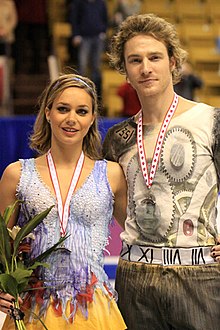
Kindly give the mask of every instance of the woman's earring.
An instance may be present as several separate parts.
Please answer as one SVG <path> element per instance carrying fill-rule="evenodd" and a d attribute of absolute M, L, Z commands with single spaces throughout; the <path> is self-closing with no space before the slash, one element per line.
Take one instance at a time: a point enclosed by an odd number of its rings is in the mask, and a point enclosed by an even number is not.
<path fill-rule="evenodd" d="M 51 123 L 49 118 L 48 120 L 47 118 L 47 122 L 50 124 Z"/>

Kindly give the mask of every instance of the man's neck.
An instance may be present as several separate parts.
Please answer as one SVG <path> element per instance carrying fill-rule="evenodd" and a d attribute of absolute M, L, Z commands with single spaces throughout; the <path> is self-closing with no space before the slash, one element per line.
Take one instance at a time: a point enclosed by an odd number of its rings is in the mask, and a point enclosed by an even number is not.
<path fill-rule="evenodd" d="M 174 95 L 174 93 L 171 93 L 171 94 L 164 97 L 154 97 L 144 98 L 144 102 L 142 102 L 143 120 L 143 124 L 153 124 L 151 125 L 157 124 L 162 122 L 166 114 L 172 103 Z"/>

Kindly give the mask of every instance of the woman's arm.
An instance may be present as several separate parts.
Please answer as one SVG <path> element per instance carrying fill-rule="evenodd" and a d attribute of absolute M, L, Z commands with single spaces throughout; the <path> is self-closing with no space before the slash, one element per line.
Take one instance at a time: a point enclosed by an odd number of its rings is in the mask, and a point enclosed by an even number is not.
<path fill-rule="evenodd" d="M 7 206 L 14 204 L 17 198 L 16 197 L 16 189 L 19 181 L 20 175 L 20 171 L 21 167 L 20 162 L 17 162 L 10 164 L 5 170 L 0 181 L 0 212 L 3 216 L 4 210 L 5 210 Z M 8 225 L 10 228 L 14 226 L 16 224 L 17 220 L 18 211 L 19 207 L 18 206 L 15 210 L 14 214 L 12 215 Z"/>
<path fill-rule="evenodd" d="M 118 163 L 114 162 L 108 161 L 108 178 L 113 192 L 115 197 L 114 209 L 113 214 L 115 218 L 122 228 L 124 229 L 124 224 L 126 219 L 127 213 L 126 214 L 127 202 L 127 186 L 125 177 L 123 171 L 121 167 Z"/>
<path fill-rule="evenodd" d="M 20 162 L 16 162 L 9 165 L 5 170 L 0 181 L 0 212 L 3 216 L 4 211 L 6 207 L 13 204 L 16 200 L 16 188 L 18 184 L 20 176 Z M 8 293 L 0 292 L 0 311 L 5 313 L 11 315 L 14 306 L 15 298 Z M 16 224 L 17 220 L 18 213 L 19 207 L 17 207 L 9 222 L 8 227 L 12 227 Z M 19 298 L 20 304 L 23 301 Z"/>

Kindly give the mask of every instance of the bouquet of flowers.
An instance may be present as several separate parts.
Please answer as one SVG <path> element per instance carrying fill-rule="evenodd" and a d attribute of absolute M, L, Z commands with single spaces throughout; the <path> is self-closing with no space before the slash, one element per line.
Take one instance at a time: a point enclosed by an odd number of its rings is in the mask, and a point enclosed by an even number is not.
<path fill-rule="evenodd" d="M 26 330 L 23 319 L 25 314 L 20 309 L 18 297 L 21 293 L 28 290 L 30 281 L 34 271 L 39 266 L 48 267 L 49 265 L 42 262 L 45 258 L 55 250 L 68 236 L 61 237 L 59 241 L 53 246 L 35 259 L 30 261 L 28 264 L 23 258 L 24 252 L 28 251 L 28 245 L 24 243 L 24 239 L 28 237 L 34 240 L 34 236 L 32 233 L 33 229 L 48 215 L 53 206 L 52 206 L 41 213 L 35 216 L 24 226 L 22 228 L 15 226 L 11 229 L 6 228 L 9 220 L 15 209 L 16 205 L 20 201 L 16 201 L 15 204 L 7 207 L 2 216 L 0 213 L 0 291 L 11 294 L 15 299 L 14 307 L 12 310 L 11 315 L 15 322 L 15 327 L 19 330 Z M 43 325 L 47 329 L 41 320 L 40 320 Z"/>

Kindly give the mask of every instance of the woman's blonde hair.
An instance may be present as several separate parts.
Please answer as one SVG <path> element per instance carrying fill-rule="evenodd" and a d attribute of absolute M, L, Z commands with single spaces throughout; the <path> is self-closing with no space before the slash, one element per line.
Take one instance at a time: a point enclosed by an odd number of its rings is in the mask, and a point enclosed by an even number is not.
<path fill-rule="evenodd" d="M 92 100 L 92 113 L 95 114 L 95 118 L 87 134 L 84 138 L 83 143 L 83 149 L 84 153 L 92 159 L 101 159 L 101 137 L 98 128 L 97 118 L 98 114 L 98 107 L 97 94 L 95 86 L 93 82 L 89 78 L 83 77 L 79 75 L 70 73 L 72 74 L 65 74 L 61 75 L 56 79 L 52 82 L 49 85 L 43 92 L 39 100 L 39 110 L 34 126 L 32 135 L 30 137 L 30 148 L 34 149 L 39 154 L 43 154 L 49 150 L 51 146 L 51 128 L 46 118 L 45 111 L 46 108 L 51 109 L 54 101 L 60 93 L 66 89 L 71 87 L 75 87 L 83 89 L 91 96 Z"/>
<path fill-rule="evenodd" d="M 176 66 L 172 73 L 173 80 L 173 84 L 176 84 L 181 78 L 181 70 L 183 62 L 187 59 L 187 52 L 181 48 L 179 39 L 174 25 L 159 17 L 154 14 L 142 14 L 140 15 L 133 15 L 124 20 L 118 30 L 116 34 L 112 37 L 108 54 L 110 61 L 111 65 L 122 74 L 126 74 L 125 62 L 124 55 L 124 47 L 126 42 L 133 37 L 139 35 L 149 35 L 160 41 L 164 43 L 167 49 L 168 54 L 169 58 L 173 57 L 176 62 Z"/>

